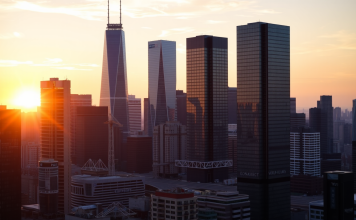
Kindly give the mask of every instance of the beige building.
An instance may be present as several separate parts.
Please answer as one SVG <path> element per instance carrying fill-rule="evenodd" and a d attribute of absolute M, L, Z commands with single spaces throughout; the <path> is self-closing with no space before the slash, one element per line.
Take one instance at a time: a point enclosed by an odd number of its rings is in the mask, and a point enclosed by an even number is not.
<path fill-rule="evenodd" d="M 135 132 L 140 131 L 142 130 L 141 125 L 141 98 L 135 98 L 135 95 L 128 95 L 128 100 L 129 116 L 130 134 L 134 136 Z"/>
<path fill-rule="evenodd" d="M 70 188 L 71 174 L 70 129 L 70 99 L 71 101 L 70 92 L 71 85 L 69 80 L 58 80 L 58 78 L 52 78 L 48 81 L 41 81 L 41 160 L 52 159 L 58 161 L 58 186 L 59 190 L 58 195 L 58 211 L 68 214 L 70 210 Z"/>
<path fill-rule="evenodd" d="M 167 177 L 176 176 L 186 168 L 180 168 L 175 166 L 175 160 L 186 160 L 186 127 L 178 122 L 170 122 L 170 121 L 163 124 L 154 127 L 153 136 L 153 166 L 154 174 L 157 176 Z"/>
<path fill-rule="evenodd" d="M 151 195 L 151 220 L 163 220 L 168 219 L 183 220 L 197 220 L 197 211 L 196 198 L 192 192 L 187 192 L 182 189 L 178 188 L 173 191 L 156 191 L 154 195 Z"/>

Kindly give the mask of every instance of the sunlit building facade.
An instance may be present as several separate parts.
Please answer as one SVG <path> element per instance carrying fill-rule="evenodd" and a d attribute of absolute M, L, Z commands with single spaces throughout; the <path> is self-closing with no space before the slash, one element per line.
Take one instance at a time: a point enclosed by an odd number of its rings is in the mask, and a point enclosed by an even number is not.
<path fill-rule="evenodd" d="M 157 41 L 148 41 L 148 63 L 149 67 L 148 80 L 148 85 L 149 103 L 150 107 L 149 111 L 151 116 L 151 125 L 153 131 L 153 127 L 166 122 L 167 121 L 175 121 L 176 97 L 176 42 L 172 41 L 159 40 Z"/>
<path fill-rule="evenodd" d="M 289 144 L 290 138 L 290 27 L 261 22 L 237 26 L 237 156 L 237 188 L 239 192 L 251 196 L 251 219 L 290 219 L 290 162 L 289 158 L 290 152 Z"/>

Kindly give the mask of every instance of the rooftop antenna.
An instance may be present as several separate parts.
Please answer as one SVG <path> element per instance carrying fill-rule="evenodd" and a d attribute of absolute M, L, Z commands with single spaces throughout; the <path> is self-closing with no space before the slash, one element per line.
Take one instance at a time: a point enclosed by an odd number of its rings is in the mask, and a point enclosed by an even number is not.
<path fill-rule="evenodd" d="M 120 26 L 122 24 L 121 21 L 121 0 L 120 1 Z"/>
<path fill-rule="evenodd" d="M 108 1 L 108 25 L 109 23 L 109 0 Z"/>

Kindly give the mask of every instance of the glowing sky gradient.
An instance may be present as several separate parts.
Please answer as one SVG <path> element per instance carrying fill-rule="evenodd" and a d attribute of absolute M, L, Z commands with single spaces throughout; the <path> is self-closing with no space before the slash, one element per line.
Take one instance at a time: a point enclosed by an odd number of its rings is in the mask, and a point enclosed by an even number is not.
<path fill-rule="evenodd" d="M 297 109 L 315 107 L 320 95 L 333 95 L 333 106 L 351 109 L 351 100 L 356 98 L 356 32 L 355 15 L 356 1 L 352 0 L 335 1 L 325 0 L 299 1 L 281 0 L 241 1 L 236 0 L 123 0 L 123 25 L 126 35 L 128 86 L 129 93 L 141 98 L 147 97 L 148 67 L 148 53 L 147 42 L 154 40 L 172 40 L 177 42 L 177 89 L 186 90 L 185 38 L 204 34 L 228 37 L 229 47 L 229 86 L 236 86 L 236 26 L 259 21 L 291 26 L 291 97 L 297 97 Z M 72 93 L 81 94 L 93 94 L 93 104 L 99 105 L 99 97 L 105 28 L 107 21 L 107 0 L 43 0 L 35 1 L 0 0 L 0 104 L 4 104 L 11 108 L 18 108 L 18 94 L 25 89 L 39 95 L 40 81 L 55 77 L 72 80 Z M 119 0 L 111 0 L 111 22 L 118 22 Z"/>

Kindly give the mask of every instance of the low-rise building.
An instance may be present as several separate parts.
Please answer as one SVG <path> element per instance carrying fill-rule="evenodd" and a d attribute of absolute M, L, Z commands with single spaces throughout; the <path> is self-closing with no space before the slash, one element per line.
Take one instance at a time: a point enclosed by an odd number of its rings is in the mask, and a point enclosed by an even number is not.
<path fill-rule="evenodd" d="M 182 219 L 197 220 L 197 211 L 196 198 L 192 192 L 187 192 L 180 188 L 176 188 L 178 189 L 171 191 L 165 190 L 167 191 L 157 191 L 151 195 L 151 220 L 162 220 L 167 219 L 184 220 Z"/>
<path fill-rule="evenodd" d="M 243 219 L 250 219 L 250 203 L 249 196 L 244 194 L 239 194 L 239 192 L 218 192 L 215 194 L 198 196 L 197 203 L 199 209 L 205 208 L 209 208 L 216 211 L 218 220 Z"/>

